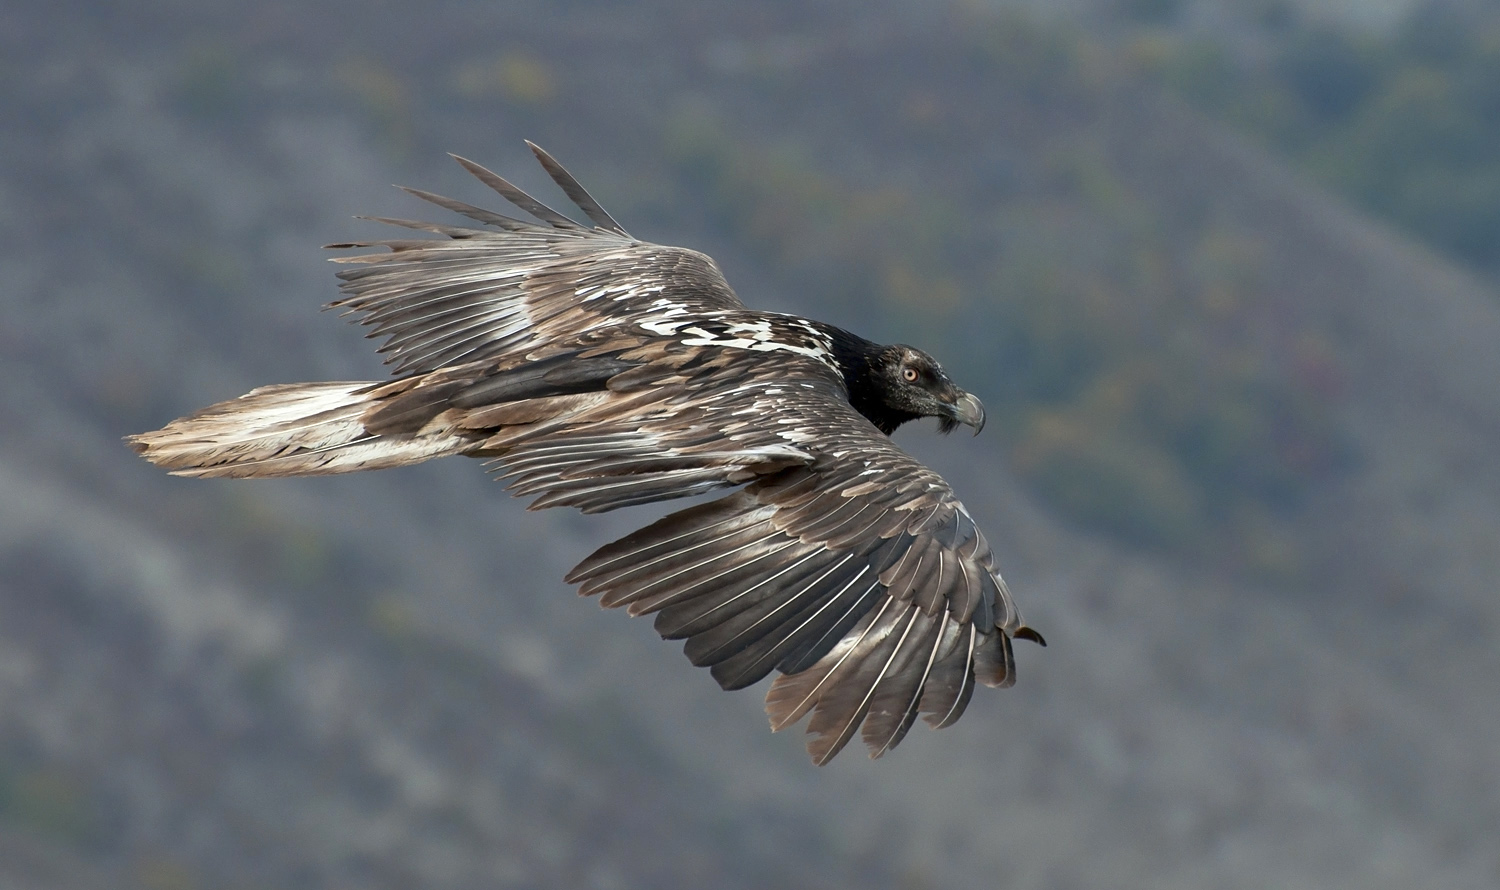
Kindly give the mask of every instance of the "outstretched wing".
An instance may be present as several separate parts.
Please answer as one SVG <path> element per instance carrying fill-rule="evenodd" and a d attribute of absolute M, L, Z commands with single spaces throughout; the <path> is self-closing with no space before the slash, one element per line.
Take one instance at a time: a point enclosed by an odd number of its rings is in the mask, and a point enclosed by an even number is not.
<path fill-rule="evenodd" d="M 345 296 L 329 306 L 360 314 L 360 323 L 373 327 L 369 336 L 386 338 L 381 349 L 398 374 L 416 374 L 458 364 L 519 354 L 611 324 L 655 317 L 664 319 L 743 306 L 711 258 L 693 250 L 649 244 L 632 238 L 550 154 L 527 142 L 548 173 L 594 224 L 587 227 L 552 209 L 479 164 L 454 156 L 470 173 L 537 221 L 524 221 L 413 188 L 405 191 L 485 225 L 482 229 L 382 218 L 377 221 L 444 236 L 342 243 L 332 249 L 382 247 L 389 251 L 335 259 L 350 266 L 339 272 Z"/>
<path fill-rule="evenodd" d="M 656 616 L 656 628 L 665 638 L 686 639 L 686 653 L 695 664 L 709 666 L 723 688 L 742 688 L 780 670 L 766 700 L 773 727 L 780 730 L 811 712 L 809 750 L 818 764 L 828 761 L 860 730 L 874 757 L 897 745 L 920 713 L 934 728 L 949 725 L 964 711 L 976 681 L 998 687 L 1014 682 L 1011 637 L 1041 638 L 1023 624 L 982 535 L 943 479 L 904 452 L 851 407 L 825 365 L 810 358 L 778 356 L 773 377 L 767 365 L 688 380 L 666 378 L 657 393 L 643 380 L 641 401 L 615 421 L 604 419 L 518 440 L 501 458 L 526 493 L 541 494 L 541 503 L 589 505 L 592 492 L 629 485 L 641 455 L 626 453 L 629 442 L 648 442 L 656 461 L 638 468 L 645 472 L 667 470 L 665 456 L 691 471 L 694 446 L 719 454 L 783 452 L 783 460 L 741 464 L 738 479 L 720 472 L 715 488 L 752 478 L 745 489 L 710 503 L 682 510 L 595 552 L 568 575 L 587 594 L 599 594 L 603 605 Z M 653 410 L 685 392 L 693 394 L 681 410 Z M 611 448 L 625 454 L 626 466 L 611 466 Z"/>

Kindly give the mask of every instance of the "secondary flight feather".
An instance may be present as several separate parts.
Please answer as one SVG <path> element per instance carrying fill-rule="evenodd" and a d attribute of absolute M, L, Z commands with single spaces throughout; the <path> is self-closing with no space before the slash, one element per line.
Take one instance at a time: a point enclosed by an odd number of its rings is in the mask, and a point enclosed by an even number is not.
<path fill-rule="evenodd" d="M 1043 639 L 1023 623 L 984 537 L 945 481 L 896 446 L 888 437 L 902 422 L 933 415 L 945 430 L 985 423 L 981 402 L 955 385 L 932 356 L 910 346 L 877 344 L 830 324 L 745 308 L 709 256 L 635 240 L 551 155 L 531 145 L 542 166 L 592 224 L 576 223 L 476 163 L 456 158 L 469 172 L 534 220 L 519 219 L 414 189 L 408 193 L 467 218 L 480 227 L 381 219 L 425 236 L 330 245 L 370 251 L 340 258 L 343 297 L 331 305 L 356 315 L 395 369 L 392 381 L 273 384 L 128 439 L 145 458 L 180 476 L 273 477 L 331 474 L 405 465 L 451 454 L 483 458 L 534 508 L 566 505 L 592 512 L 734 488 L 727 496 L 671 514 L 591 554 L 567 576 L 586 593 L 634 615 L 653 614 L 662 637 L 685 640 L 685 653 L 727 689 L 743 688 L 774 674 L 765 706 L 777 731 L 808 717 L 808 750 L 817 764 L 826 763 L 858 733 L 875 758 L 897 745 L 920 715 L 933 727 L 948 726 L 964 712 L 976 684 L 1007 687 L 1016 679 L 1012 639 Z"/>

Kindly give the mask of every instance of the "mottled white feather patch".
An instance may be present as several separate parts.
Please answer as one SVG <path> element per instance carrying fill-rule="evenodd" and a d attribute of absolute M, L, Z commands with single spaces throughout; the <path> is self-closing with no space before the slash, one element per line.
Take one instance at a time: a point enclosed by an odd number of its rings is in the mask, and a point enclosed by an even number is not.
<path fill-rule="evenodd" d="M 743 349 L 758 352 L 786 352 L 815 359 L 836 368 L 832 345 L 825 333 L 802 320 L 793 318 L 778 319 L 774 324 L 769 318 L 744 321 L 722 320 L 719 314 L 701 315 L 693 320 L 671 320 L 665 313 L 639 323 L 642 328 L 660 336 L 677 337 L 686 346 Z M 800 332 L 785 330 L 787 326 L 800 328 Z"/>

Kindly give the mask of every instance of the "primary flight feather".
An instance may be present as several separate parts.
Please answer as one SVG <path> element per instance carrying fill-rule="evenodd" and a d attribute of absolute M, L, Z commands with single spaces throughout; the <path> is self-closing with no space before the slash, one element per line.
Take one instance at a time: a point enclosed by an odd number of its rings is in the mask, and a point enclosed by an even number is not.
<path fill-rule="evenodd" d="M 936 416 L 944 430 L 985 423 L 980 400 L 956 387 L 933 357 L 910 346 L 882 346 L 828 324 L 744 307 L 709 256 L 634 240 L 552 156 L 531 145 L 546 171 L 592 222 L 587 227 L 548 207 L 485 168 L 457 157 L 466 170 L 537 221 L 524 221 L 418 190 L 407 192 L 483 225 L 482 229 L 383 218 L 379 221 L 435 236 L 331 245 L 382 250 L 339 258 L 343 297 L 331 305 L 358 315 L 394 366 L 395 380 L 266 386 L 128 440 L 147 459 L 185 477 L 270 477 L 330 474 L 405 465 L 451 454 L 491 459 L 516 494 L 536 496 L 532 508 L 567 505 L 591 512 L 738 487 L 724 498 L 673 513 L 593 553 L 567 575 L 604 605 L 655 616 L 656 629 L 731 690 L 779 672 L 767 695 L 767 711 L 777 731 L 810 714 L 808 749 L 817 764 L 827 763 L 858 732 L 875 758 L 897 745 L 919 715 L 938 728 L 961 716 L 977 683 L 1001 687 L 1014 683 L 1013 637 L 1043 641 L 1020 617 L 987 543 L 946 482 L 893 444 L 889 436 L 902 422 Z"/>

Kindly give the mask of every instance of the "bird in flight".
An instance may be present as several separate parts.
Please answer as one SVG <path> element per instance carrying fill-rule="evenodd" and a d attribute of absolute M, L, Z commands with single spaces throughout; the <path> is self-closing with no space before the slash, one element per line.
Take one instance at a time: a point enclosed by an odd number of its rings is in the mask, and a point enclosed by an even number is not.
<path fill-rule="evenodd" d="M 696 251 L 635 240 L 549 154 L 528 143 L 545 170 L 593 224 L 581 225 L 472 161 L 457 163 L 535 221 L 524 221 L 416 189 L 408 193 L 472 220 L 481 227 L 377 219 L 425 235 L 329 246 L 374 251 L 339 257 L 342 298 L 332 304 L 369 326 L 395 372 L 391 381 L 267 385 L 127 440 L 143 457 L 179 476 L 287 478 L 402 466 L 449 455 L 485 458 L 517 495 L 536 496 L 530 508 L 570 505 L 587 513 L 735 488 L 726 497 L 682 509 L 592 553 L 566 576 L 604 605 L 652 615 L 663 638 L 685 640 L 685 653 L 727 689 L 742 689 L 777 671 L 765 704 L 774 731 L 810 716 L 806 745 L 815 763 L 824 765 L 859 732 L 874 758 L 897 746 L 919 715 L 935 729 L 950 725 L 965 711 L 976 682 L 995 687 L 1014 683 L 1013 638 L 1045 641 L 1023 622 L 982 535 L 945 480 L 894 445 L 889 435 L 905 421 L 936 416 L 943 431 L 984 425 L 982 402 L 956 386 L 933 357 L 911 346 L 877 344 L 827 323 L 745 308 L 711 258 Z"/>

